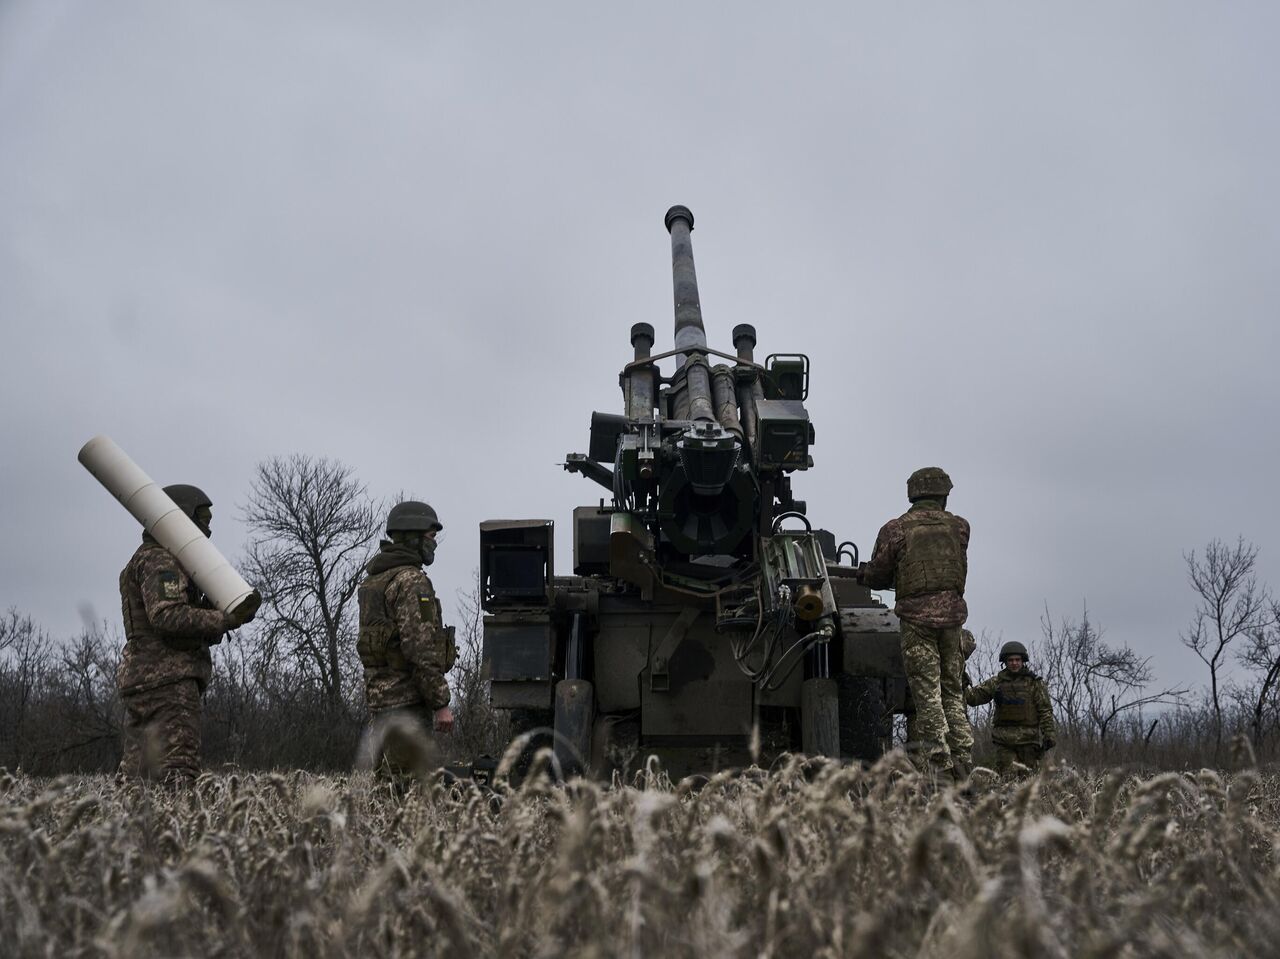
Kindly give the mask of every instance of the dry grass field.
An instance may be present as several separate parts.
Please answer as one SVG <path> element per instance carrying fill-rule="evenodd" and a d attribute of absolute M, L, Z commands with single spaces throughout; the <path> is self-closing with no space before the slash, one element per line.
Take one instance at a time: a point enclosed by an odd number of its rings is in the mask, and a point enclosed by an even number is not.
<path fill-rule="evenodd" d="M 789 761 L 772 771 L 716 776 L 696 790 L 651 771 L 623 789 L 579 783 L 563 789 L 539 781 L 490 794 L 473 786 L 415 785 L 402 800 L 366 775 L 338 778 L 306 774 L 206 775 L 194 792 L 176 795 L 95 776 L 46 780 L 0 774 L 0 954 L 8 956 L 561 956 L 1043 957 L 1268 956 L 1280 954 L 1280 779 L 1254 772 L 1136 776 L 1059 771 L 1026 781 L 1000 781 L 980 770 L 967 794 L 930 787 L 895 753 L 870 770 Z"/>

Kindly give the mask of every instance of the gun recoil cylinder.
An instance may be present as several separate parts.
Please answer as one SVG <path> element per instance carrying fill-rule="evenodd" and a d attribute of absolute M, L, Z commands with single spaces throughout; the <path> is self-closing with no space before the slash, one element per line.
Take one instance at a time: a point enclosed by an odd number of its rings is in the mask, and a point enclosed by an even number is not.
<path fill-rule="evenodd" d="M 688 418 L 694 421 L 717 423 L 712 398 L 711 371 L 703 357 L 697 357 L 685 364 L 682 370 L 684 377 L 688 400 Z"/>
<path fill-rule="evenodd" d="M 631 342 L 634 348 L 634 359 L 638 361 L 650 358 L 652 347 L 655 341 L 655 335 L 653 325 L 644 322 L 634 324 L 631 330 Z"/>
<path fill-rule="evenodd" d="M 656 385 L 656 371 L 652 364 L 632 368 L 625 373 L 624 389 L 626 414 L 629 418 L 638 420 L 651 418 L 655 403 Z M 654 329 L 649 323 L 636 323 L 631 329 L 631 342 L 634 348 L 634 358 L 637 362 L 649 359 L 654 341 Z"/>
<path fill-rule="evenodd" d="M 742 424 L 739 418 L 733 371 L 726 365 L 718 365 L 712 369 L 713 383 L 713 390 L 717 419 L 721 426 L 741 440 L 743 436 Z"/>

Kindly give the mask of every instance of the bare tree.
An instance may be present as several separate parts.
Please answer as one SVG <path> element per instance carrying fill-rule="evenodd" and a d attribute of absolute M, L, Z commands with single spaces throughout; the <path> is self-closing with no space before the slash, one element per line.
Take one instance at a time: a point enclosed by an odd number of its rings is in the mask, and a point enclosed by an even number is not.
<path fill-rule="evenodd" d="M 12 656 L 20 655 L 23 649 L 36 645 L 36 646 L 47 645 L 47 636 L 29 615 L 21 613 L 16 607 L 10 607 L 0 619 L 0 653 L 10 652 Z"/>
<path fill-rule="evenodd" d="M 288 458 L 275 458 L 259 464 L 243 516 L 251 531 L 246 563 L 247 577 L 261 590 L 264 601 L 256 629 L 262 661 L 272 667 L 298 670 L 319 682 L 332 705 L 341 707 L 358 672 L 354 650 L 358 623 L 353 600 L 381 524 L 381 508 L 370 496 L 349 467 L 329 459 L 295 455 Z M 281 652 L 291 654 L 292 661 L 284 661 Z"/>
<path fill-rule="evenodd" d="M 975 635 L 976 647 L 965 663 L 965 672 L 973 683 L 979 683 L 999 671 L 998 649 L 1002 643 L 1000 636 L 992 637 L 989 630 L 985 628 Z"/>
<path fill-rule="evenodd" d="M 1223 731 L 1220 677 L 1229 647 L 1237 640 L 1255 633 L 1264 626 L 1271 602 L 1266 589 L 1259 586 L 1255 573 L 1257 547 L 1240 536 L 1232 546 L 1215 539 L 1206 546 L 1202 558 L 1194 550 L 1184 555 L 1189 582 L 1197 597 L 1197 604 L 1191 624 L 1180 639 L 1207 665 L 1210 676 L 1210 696 L 1215 725 L 1215 753 L 1220 751 Z"/>
<path fill-rule="evenodd" d="M 50 636 L 28 616 L 11 607 L 0 621 L 0 727 L 5 733 L 4 742 L 0 742 L 0 764 L 20 765 L 30 723 L 32 706 L 39 701 L 48 676 L 55 666 Z"/>
<path fill-rule="evenodd" d="M 1158 704 L 1177 705 L 1188 690 L 1182 687 L 1168 687 L 1153 693 L 1146 691 L 1153 678 L 1149 657 L 1141 657 L 1128 646 L 1112 646 L 1102 641 L 1103 631 L 1090 618 L 1086 604 L 1079 622 L 1065 618 L 1055 627 L 1047 606 L 1042 617 L 1042 644 L 1038 659 L 1060 722 L 1074 735 L 1105 742 L 1118 719 L 1131 712 L 1141 713 L 1144 707 Z"/>
<path fill-rule="evenodd" d="M 60 680 L 58 684 L 60 714 L 76 719 L 54 739 L 42 758 L 46 759 L 88 749 L 113 751 L 120 735 L 121 709 L 116 687 L 116 675 L 123 639 L 115 628 L 101 623 L 86 626 L 81 633 L 62 647 L 60 658 Z"/>
<path fill-rule="evenodd" d="M 1246 696 L 1245 705 L 1249 712 L 1254 746 L 1260 748 L 1269 725 L 1274 724 L 1280 711 L 1280 640 L 1280 602 L 1270 600 L 1265 621 L 1249 634 L 1246 646 L 1239 656 L 1239 662 L 1256 676 L 1254 683 L 1245 690 Z"/>

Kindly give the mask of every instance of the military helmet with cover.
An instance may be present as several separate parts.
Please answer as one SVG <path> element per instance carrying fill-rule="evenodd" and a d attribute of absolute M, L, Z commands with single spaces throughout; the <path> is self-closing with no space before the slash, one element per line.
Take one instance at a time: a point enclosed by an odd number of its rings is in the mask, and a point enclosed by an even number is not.
<path fill-rule="evenodd" d="M 946 472 L 938 467 L 925 467 L 915 471 L 907 480 L 907 494 L 909 501 L 913 502 L 920 498 L 943 497 L 948 495 L 953 487 L 952 481 Z"/>
<path fill-rule="evenodd" d="M 428 504 L 418 501 L 405 501 L 395 505 L 388 513 L 386 528 L 387 533 L 417 531 L 428 532 L 442 530 L 443 528 L 434 509 Z"/>
<path fill-rule="evenodd" d="M 197 486 L 186 484 L 174 484 L 163 487 L 163 491 L 191 519 L 195 518 L 196 510 L 202 507 L 210 509 L 213 504 L 209 497 Z"/>
<path fill-rule="evenodd" d="M 1003 644 L 999 652 L 999 662 L 1003 664 L 1011 656 L 1020 656 L 1024 664 L 1029 663 L 1029 657 L 1026 647 L 1021 643 L 1017 641 L 1010 641 Z"/>

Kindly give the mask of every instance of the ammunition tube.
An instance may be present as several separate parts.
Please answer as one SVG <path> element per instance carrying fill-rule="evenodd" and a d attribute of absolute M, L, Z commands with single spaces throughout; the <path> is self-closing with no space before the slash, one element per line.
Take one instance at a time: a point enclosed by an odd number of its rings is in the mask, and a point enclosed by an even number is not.
<path fill-rule="evenodd" d="M 685 207 L 676 205 L 666 213 L 665 224 L 671 236 L 675 319 L 675 350 L 695 349 L 708 346 L 702 317 L 690 234 L 693 228 L 693 214 Z M 687 361 L 687 355 L 677 355 L 677 367 L 682 367 Z"/>
<path fill-rule="evenodd" d="M 744 434 L 742 424 L 739 418 L 733 371 L 726 365 L 716 365 L 712 371 L 712 385 L 716 417 L 721 427 L 737 436 L 741 440 Z"/>
<path fill-rule="evenodd" d="M 206 536 L 163 490 L 118 446 L 107 436 L 99 435 L 88 441 L 79 451 L 78 460 L 138 521 L 147 533 L 168 550 L 217 608 L 228 614 L 240 608 L 256 610 L 261 602 L 261 595 L 244 580 Z"/>

